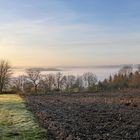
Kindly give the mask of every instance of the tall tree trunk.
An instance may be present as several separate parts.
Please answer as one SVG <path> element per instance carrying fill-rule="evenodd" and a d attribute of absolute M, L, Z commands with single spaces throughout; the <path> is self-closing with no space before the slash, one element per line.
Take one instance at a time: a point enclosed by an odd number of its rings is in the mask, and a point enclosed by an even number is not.
<path fill-rule="evenodd" d="M 38 91 L 37 85 L 35 85 L 35 93 L 39 92 Z"/>
<path fill-rule="evenodd" d="M 4 93 L 3 92 L 3 84 L 1 82 L 0 87 L 0 94 Z"/>

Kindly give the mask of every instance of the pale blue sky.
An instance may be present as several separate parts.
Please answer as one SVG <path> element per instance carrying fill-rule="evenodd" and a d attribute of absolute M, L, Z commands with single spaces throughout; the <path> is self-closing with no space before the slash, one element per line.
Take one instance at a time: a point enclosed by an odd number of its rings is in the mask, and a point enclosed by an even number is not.
<path fill-rule="evenodd" d="M 0 0 L 0 57 L 2 58 L 9 59 L 13 65 L 20 66 L 58 66 L 69 65 L 97 65 L 122 64 L 139 63 L 140 57 L 140 0 Z"/>

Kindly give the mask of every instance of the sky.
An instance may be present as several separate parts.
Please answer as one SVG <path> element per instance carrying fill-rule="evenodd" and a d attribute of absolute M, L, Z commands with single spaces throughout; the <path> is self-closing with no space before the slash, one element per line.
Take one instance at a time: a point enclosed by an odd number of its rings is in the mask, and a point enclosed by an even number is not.
<path fill-rule="evenodd" d="M 130 64 L 138 64 L 140 59 L 140 0 L 0 0 L 0 59 L 7 59 L 15 66 L 76 66 L 99 65 L 107 65 Z"/>

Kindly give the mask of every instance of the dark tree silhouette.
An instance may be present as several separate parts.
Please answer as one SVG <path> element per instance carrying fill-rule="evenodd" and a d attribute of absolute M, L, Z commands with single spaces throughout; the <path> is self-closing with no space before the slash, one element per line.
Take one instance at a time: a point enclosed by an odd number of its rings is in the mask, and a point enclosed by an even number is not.
<path fill-rule="evenodd" d="M 39 92 L 38 91 L 38 87 L 40 82 L 41 76 L 40 71 L 38 70 L 29 69 L 26 71 L 28 79 L 34 86 L 35 93 Z"/>
<path fill-rule="evenodd" d="M 0 60 L 0 93 L 2 93 L 4 89 L 8 84 L 12 73 L 11 68 L 11 66 L 8 61 L 4 60 Z"/>

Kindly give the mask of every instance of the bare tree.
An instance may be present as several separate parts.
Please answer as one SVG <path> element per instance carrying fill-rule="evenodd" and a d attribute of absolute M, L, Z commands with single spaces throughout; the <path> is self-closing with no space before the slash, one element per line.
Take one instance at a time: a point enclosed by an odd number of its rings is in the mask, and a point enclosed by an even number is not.
<path fill-rule="evenodd" d="M 79 89 L 77 90 L 80 91 L 84 88 L 83 76 L 77 76 L 75 84 L 75 87 Z"/>
<path fill-rule="evenodd" d="M 26 72 L 27 74 L 27 76 L 29 80 L 34 86 L 35 93 L 39 92 L 38 91 L 38 87 L 40 82 L 41 76 L 40 72 L 41 73 L 39 70 L 28 69 Z"/>
<path fill-rule="evenodd" d="M 4 60 L 0 60 L 0 93 L 2 93 L 4 88 L 8 85 L 11 75 L 12 74 L 11 67 L 8 61 Z"/>
<path fill-rule="evenodd" d="M 74 86 L 76 82 L 76 77 L 73 75 L 67 75 L 69 76 L 64 76 L 65 80 L 65 85 L 67 91 L 68 89 L 69 93 L 70 91 Z"/>
<path fill-rule="evenodd" d="M 95 75 L 91 72 L 86 72 L 88 73 L 84 73 L 83 76 L 84 79 L 87 84 L 88 87 L 94 86 L 92 85 L 95 84 L 97 81 L 96 75 Z"/>
<path fill-rule="evenodd" d="M 27 78 L 25 75 L 20 75 L 22 76 L 14 77 L 12 81 L 12 85 L 16 88 L 17 91 L 23 91 L 24 89 L 24 83 L 26 82 Z"/>
<path fill-rule="evenodd" d="M 43 89 L 45 93 L 47 92 L 51 92 L 53 90 L 55 83 L 55 75 L 53 74 L 46 74 L 48 75 L 43 75 L 42 79 L 42 83 Z"/>
<path fill-rule="evenodd" d="M 56 88 L 59 92 L 61 90 L 64 84 L 64 77 L 62 73 L 58 72 L 55 76 L 55 82 Z"/>

